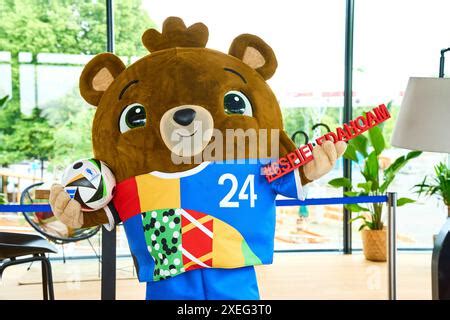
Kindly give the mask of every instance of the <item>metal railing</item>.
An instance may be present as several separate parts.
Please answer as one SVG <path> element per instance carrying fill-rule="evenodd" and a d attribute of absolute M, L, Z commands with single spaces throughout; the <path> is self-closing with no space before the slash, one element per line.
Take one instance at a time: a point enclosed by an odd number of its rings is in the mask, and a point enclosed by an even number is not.
<path fill-rule="evenodd" d="M 388 249 L 387 265 L 388 283 L 388 298 L 391 300 L 396 300 L 396 254 L 397 250 L 396 239 L 396 218 L 397 196 L 396 192 L 390 192 L 385 195 L 377 196 L 339 197 L 331 198 L 315 198 L 302 200 L 290 199 L 276 200 L 276 206 L 298 206 L 325 205 L 341 205 L 350 204 L 373 203 L 386 203 L 388 210 L 388 239 L 387 243 Z"/>

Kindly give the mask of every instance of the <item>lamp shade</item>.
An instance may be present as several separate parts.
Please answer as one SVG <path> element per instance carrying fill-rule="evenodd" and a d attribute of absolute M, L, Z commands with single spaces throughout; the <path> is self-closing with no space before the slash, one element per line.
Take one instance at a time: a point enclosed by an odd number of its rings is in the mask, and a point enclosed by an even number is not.
<path fill-rule="evenodd" d="M 394 146 L 407 149 L 433 152 L 450 153 L 450 78 L 424 78 L 412 77 L 409 80 L 394 130 L 391 143 Z"/>

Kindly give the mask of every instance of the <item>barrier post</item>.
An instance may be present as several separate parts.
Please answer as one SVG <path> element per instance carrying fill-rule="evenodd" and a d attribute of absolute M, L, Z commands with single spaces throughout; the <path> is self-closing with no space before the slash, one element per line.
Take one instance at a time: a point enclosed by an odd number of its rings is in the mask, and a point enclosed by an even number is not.
<path fill-rule="evenodd" d="M 102 258 L 101 299 L 102 300 L 116 300 L 116 228 L 108 232 L 103 226 L 102 228 L 102 241 L 101 239 L 102 248 L 101 252 Z M 107 16 L 106 14 L 107 47 L 107 51 L 113 53 L 114 51 L 114 0 L 106 0 L 106 8 Z"/>
<path fill-rule="evenodd" d="M 389 192 L 387 195 L 388 199 L 387 203 L 388 207 L 388 296 L 389 300 L 396 300 L 396 254 L 397 250 L 396 241 L 396 217 L 397 197 L 397 193 L 393 192 Z"/>

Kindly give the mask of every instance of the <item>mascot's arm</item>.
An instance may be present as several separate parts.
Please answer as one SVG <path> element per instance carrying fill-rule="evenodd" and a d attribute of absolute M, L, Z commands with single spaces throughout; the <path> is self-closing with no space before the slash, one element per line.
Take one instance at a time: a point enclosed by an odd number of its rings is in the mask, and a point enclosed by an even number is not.
<path fill-rule="evenodd" d="M 342 156 L 346 149 L 347 145 L 344 141 L 340 141 L 335 144 L 330 141 L 326 141 L 321 145 L 316 145 L 313 150 L 313 160 L 305 165 L 299 168 L 299 171 L 302 185 L 305 185 L 314 180 L 318 179 L 330 171 L 331 171 L 334 166 L 337 159 Z M 281 148 L 285 150 L 280 150 L 282 155 L 284 155 L 295 150 L 296 146 L 283 130 L 280 132 L 281 144 Z"/>
<path fill-rule="evenodd" d="M 105 225 L 109 223 L 107 215 L 104 209 L 100 209 L 100 210 L 93 211 L 91 212 L 83 213 L 83 223 L 82 227 L 88 227 L 100 225 Z"/>
<path fill-rule="evenodd" d="M 280 157 L 282 157 L 291 152 L 295 151 L 296 147 L 297 148 L 293 141 L 290 139 L 284 130 L 280 130 Z M 312 181 L 312 179 L 308 179 L 305 175 L 304 171 L 304 167 L 300 167 L 299 170 L 300 177 L 301 179 L 301 183 L 303 186 L 307 184 Z"/>
<path fill-rule="evenodd" d="M 347 145 L 344 141 L 340 141 L 334 144 L 334 143 L 330 141 L 326 141 L 321 145 L 316 145 L 313 149 L 313 160 L 305 165 L 303 169 L 304 174 L 306 178 L 312 181 L 318 179 L 326 174 L 332 170 L 338 158 L 342 156 L 346 149 Z"/>
<path fill-rule="evenodd" d="M 59 184 L 55 184 L 51 186 L 49 201 L 54 215 L 62 222 L 69 227 L 74 228 L 89 227 L 109 223 L 108 217 L 104 209 L 85 213 L 81 211 L 81 205 L 75 200 L 70 198 L 67 192 L 65 192 L 63 186 Z"/>

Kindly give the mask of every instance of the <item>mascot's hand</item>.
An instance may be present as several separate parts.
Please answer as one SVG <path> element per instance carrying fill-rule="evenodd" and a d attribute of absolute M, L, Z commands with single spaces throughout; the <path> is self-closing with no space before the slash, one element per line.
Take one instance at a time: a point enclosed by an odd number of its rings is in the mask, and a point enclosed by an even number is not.
<path fill-rule="evenodd" d="M 337 159 L 342 156 L 346 149 L 347 145 L 344 141 L 340 141 L 335 144 L 330 141 L 325 141 L 321 146 L 317 145 L 313 150 L 313 161 L 307 163 L 304 167 L 304 173 L 307 179 L 311 180 L 315 180 L 321 177 L 330 171 L 331 171 L 334 166 Z"/>
<path fill-rule="evenodd" d="M 58 184 L 53 184 L 50 191 L 50 195 L 49 199 L 50 205 L 55 216 L 62 222 L 69 227 L 74 228 L 80 228 L 83 224 L 83 214 L 81 210 L 81 205 L 75 200 L 70 198 L 69 194 L 65 191 L 62 185 Z"/>

